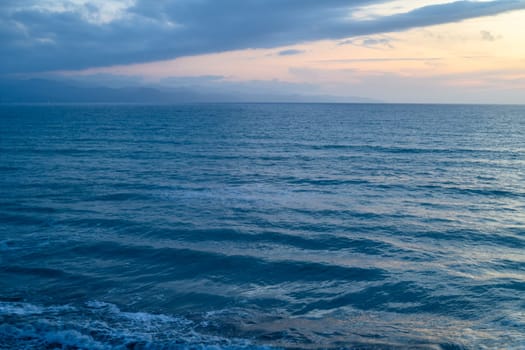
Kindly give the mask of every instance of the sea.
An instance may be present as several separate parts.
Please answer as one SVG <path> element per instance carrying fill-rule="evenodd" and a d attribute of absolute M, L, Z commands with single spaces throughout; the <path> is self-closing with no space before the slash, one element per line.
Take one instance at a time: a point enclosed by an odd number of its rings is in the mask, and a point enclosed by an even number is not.
<path fill-rule="evenodd" d="M 129 105 L 0 105 L 0 349 L 122 350 L 193 349 L 423 349 L 446 350 L 471 349 L 525 349 L 525 106 L 370 104 L 185 104 L 168 106 Z"/>

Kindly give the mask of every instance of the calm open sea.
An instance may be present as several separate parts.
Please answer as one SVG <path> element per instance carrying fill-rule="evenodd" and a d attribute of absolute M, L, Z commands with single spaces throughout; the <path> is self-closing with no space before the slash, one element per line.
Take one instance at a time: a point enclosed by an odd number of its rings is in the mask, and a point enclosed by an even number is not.
<path fill-rule="evenodd" d="M 169 106 L 0 106 L 0 349 L 194 349 L 303 348 L 404 349 L 525 349 L 525 107 L 499 106 L 290 104 L 213 104 Z"/>

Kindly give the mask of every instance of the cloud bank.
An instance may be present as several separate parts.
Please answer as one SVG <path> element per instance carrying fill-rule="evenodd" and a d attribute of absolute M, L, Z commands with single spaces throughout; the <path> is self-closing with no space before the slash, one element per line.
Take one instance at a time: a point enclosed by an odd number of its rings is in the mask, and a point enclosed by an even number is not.
<path fill-rule="evenodd" d="M 459 21 L 471 18 L 494 15 L 514 10 L 525 9 L 525 0 L 459 1 L 421 7 L 409 12 L 382 16 L 372 19 L 355 19 L 351 14 L 367 6 L 390 2 L 385 0 L 221 0 L 120 0 L 1 0 L 0 5 L 0 73 L 22 73 L 61 70 L 72 70 L 124 64 L 148 62 L 185 56 L 250 48 L 270 48 L 323 39 L 344 39 L 358 36 L 406 30 L 411 28 Z"/>

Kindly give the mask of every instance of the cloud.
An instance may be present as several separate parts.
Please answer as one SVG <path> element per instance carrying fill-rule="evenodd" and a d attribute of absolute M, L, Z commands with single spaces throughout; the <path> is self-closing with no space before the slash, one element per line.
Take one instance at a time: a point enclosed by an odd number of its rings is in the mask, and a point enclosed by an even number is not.
<path fill-rule="evenodd" d="M 367 38 L 363 40 L 363 45 L 368 47 L 373 46 L 382 45 L 390 47 L 392 47 L 391 43 L 390 45 L 390 40 L 385 38 L 379 39 L 369 38 Z"/>
<path fill-rule="evenodd" d="M 289 49 L 285 50 L 283 50 L 278 52 L 278 55 L 281 56 L 289 56 L 301 54 L 305 52 L 305 50 Z"/>
<path fill-rule="evenodd" d="M 124 1 L 108 0 L 1 0 L 0 5 L 0 73 L 34 72 L 54 70 L 70 70 L 171 59 L 184 56 L 251 48 L 269 48 L 327 39 L 341 40 L 353 37 L 406 30 L 411 28 L 460 21 L 465 19 L 492 15 L 525 8 L 525 0 L 491 1 L 461 1 L 421 7 L 408 12 L 380 17 L 369 20 L 352 19 L 351 14 L 364 6 L 390 2 L 386 0 L 287 0 L 198 0 L 128 0 Z"/>
<path fill-rule="evenodd" d="M 357 95 L 363 97 L 374 97 L 387 102 L 404 103 L 474 103 L 523 104 L 523 90 L 525 86 L 525 76 L 522 70 L 516 69 L 504 69 L 488 71 L 475 71 L 426 76 L 412 76 L 401 73 L 397 73 L 377 71 L 361 72 L 357 70 L 346 69 L 293 68 L 289 71 L 300 80 L 307 80 L 322 87 L 319 93 L 329 94 L 338 94 L 342 92 L 349 95 Z M 329 81 L 331 84 L 322 84 Z"/>
<path fill-rule="evenodd" d="M 318 62 L 336 63 L 340 63 L 363 62 L 422 62 L 439 61 L 443 59 L 439 57 L 371 57 L 367 58 L 350 58 L 344 59 L 322 60 Z"/>
<path fill-rule="evenodd" d="M 366 37 L 362 38 L 355 38 L 342 41 L 337 45 L 351 45 L 363 47 L 376 49 L 381 48 L 394 48 L 392 43 L 394 39 L 383 37 L 378 38 L 372 37 Z"/>
<path fill-rule="evenodd" d="M 499 37 L 494 36 L 491 32 L 483 30 L 483 31 L 479 32 L 481 33 L 481 37 L 483 41 L 487 41 L 491 42 L 495 41 L 501 37 L 497 36 Z"/>

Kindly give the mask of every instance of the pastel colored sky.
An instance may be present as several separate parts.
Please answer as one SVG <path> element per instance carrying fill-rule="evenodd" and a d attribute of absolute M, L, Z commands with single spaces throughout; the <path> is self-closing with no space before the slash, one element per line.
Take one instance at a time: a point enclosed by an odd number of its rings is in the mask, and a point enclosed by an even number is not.
<path fill-rule="evenodd" d="M 66 76 L 103 82 L 126 78 L 146 84 L 221 90 L 244 90 L 340 96 L 357 96 L 393 102 L 524 103 L 525 96 L 525 0 L 469 1 L 420 0 L 416 1 L 332 0 L 130 0 L 114 1 L 92 0 L 3 0 L 0 6 L 0 44 L 4 53 L 0 59 L 0 74 L 29 76 L 34 75 Z"/>

